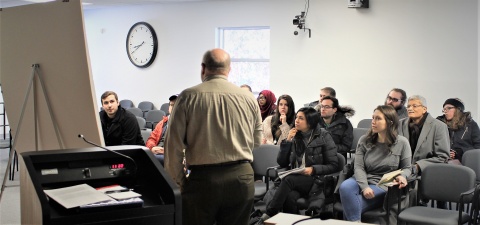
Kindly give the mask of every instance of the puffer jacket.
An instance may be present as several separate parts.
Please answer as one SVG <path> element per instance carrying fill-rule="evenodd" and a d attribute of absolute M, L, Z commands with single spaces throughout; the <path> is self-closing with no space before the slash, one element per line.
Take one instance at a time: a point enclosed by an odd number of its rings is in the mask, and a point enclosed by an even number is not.
<path fill-rule="evenodd" d="M 277 163 L 282 167 L 294 168 L 297 163 L 302 161 L 303 155 L 305 153 L 305 167 L 313 167 L 313 172 L 312 176 L 317 176 L 330 174 L 340 170 L 337 154 L 337 148 L 329 132 L 317 126 L 313 132 L 311 141 L 304 147 L 299 143 L 304 141 L 296 137 L 291 141 L 283 140 L 280 146 L 280 151 L 277 157 Z M 310 204 L 309 208 L 319 208 L 323 207 L 325 197 L 322 191 L 323 187 L 319 187 L 318 182 L 314 182 L 308 197 Z M 297 153 L 302 153 L 301 155 L 297 155 Z"/>
<path fill-rule="evenodd" d="M 450 148 L 456 151 L 455 159 L 459 159 L 461 162 L 463 154 L 468 150 L 475 149 L 480 149 L 480 130 L 478 124 L 472 119 L 470 115 L 468 115 L 467 120 L 465 126 L 455 130 L 449 127 L 448 128 L 450 140 Z M 438 116 L 437 119 L 445 123 L 446 120 L 444 116 Z"/>
<path fill-rule="evenodd" d="M 330 133 L 337 147 L 337 152 L 342 154 L 346 154 L 347 152 L 351 150 L 353 139 L 353 127 L 350 121 L 346 117 L 344 113 L 337 113 L 333 119 L 330 125 L 327 126 L 323 120 L 324 119 L 320 120 L 319 125 Z"/>

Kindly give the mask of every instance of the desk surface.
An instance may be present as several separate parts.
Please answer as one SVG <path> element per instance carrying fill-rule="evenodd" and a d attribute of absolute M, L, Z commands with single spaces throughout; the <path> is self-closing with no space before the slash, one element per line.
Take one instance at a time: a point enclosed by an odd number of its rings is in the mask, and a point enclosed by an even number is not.
<path fill-rule="evenodd" d="M 309 216 L 292 214 L 282 213 L 278 213 L 278 214 L 269 219 L 265 221 L 265 225 L 291 225 L 296 222 L 303 219 L 310 218 Z M 309 220 L 306 220 L 298 223 L 298 225 L 326 225 L 324 224 L 333 225 L 346 225 L 361 224 L 365 224 L 363 223 L 355 223 L 347 221 L 331 219 L 327 220 L 313 219 Z"/>

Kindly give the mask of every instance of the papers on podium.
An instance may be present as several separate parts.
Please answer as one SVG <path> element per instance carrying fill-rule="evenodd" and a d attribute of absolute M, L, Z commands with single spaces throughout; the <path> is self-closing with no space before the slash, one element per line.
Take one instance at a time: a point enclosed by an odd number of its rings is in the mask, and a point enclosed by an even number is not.
<path fill-rule="evenodd" d="M 118 185 L 114 185 L 98 188 L 96 189 L 86 184 L 82 184 L 74 186 L 43 191 L 51 198 L 67 209 L 74 208 L 74 207 L 87 208 L 102 206 L 119 205 L 126 205 L 130 204 L 143 205 L 143 201 L 139 198 L 141 195 L 125 187 Z"/>
<path fill-rule="evenodd" d="M 113 200 L 111 197 L 101 192 L 86 184 L 82 184 L 74 186 L 43 191 L 51 198 L 63 206 L 68 209 L 76 207 L 83 205 Z"/>
<path fill-rule="evenodd" d="M 399 170 L 397 170 L 384 174 L 381 179 L 378 183 L 377 186 L 383 185 L 388 186 L 392 186 L 393 184 L 394 179 L 403 172 L 400 168 Z"/>

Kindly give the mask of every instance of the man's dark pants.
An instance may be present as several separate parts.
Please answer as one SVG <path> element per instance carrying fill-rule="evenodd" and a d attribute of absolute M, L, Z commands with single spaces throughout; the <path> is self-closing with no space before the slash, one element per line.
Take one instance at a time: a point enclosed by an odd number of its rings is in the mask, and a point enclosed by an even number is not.
<path fill-rule="evenodd" d="M 216 222 L 217 225 L 244 225 L 248 224 L 250 212 L 253 206 L 254 188 L 253 170 L 250 163 L 238 163 L 222 166 L 190 166 L 191 172 L 184 185 L 182 195 L 183 213 L 183 225 L 212 225 Z"/>

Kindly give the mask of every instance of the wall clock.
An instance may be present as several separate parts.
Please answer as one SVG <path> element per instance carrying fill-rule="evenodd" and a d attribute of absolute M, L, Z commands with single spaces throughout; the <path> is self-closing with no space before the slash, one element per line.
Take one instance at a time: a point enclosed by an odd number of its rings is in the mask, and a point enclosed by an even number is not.
<path fill-rule="evenodd" d="M 156 56 L 158 45 L 156 33 L 151 25 L 145 22 L 138 22 L 133 25 L 130 29 L 126 41 L 126 46 L 127 54 L 130 60 L 135 66 L 144 68 L 150 66 L 153 62 Z"/>

